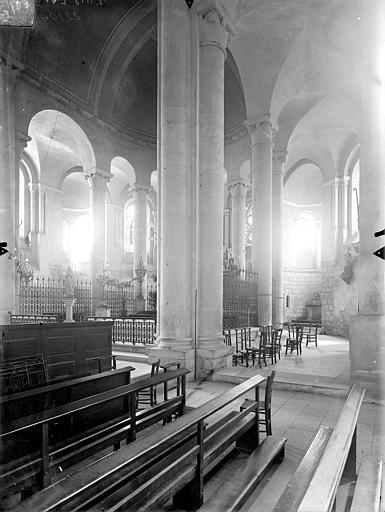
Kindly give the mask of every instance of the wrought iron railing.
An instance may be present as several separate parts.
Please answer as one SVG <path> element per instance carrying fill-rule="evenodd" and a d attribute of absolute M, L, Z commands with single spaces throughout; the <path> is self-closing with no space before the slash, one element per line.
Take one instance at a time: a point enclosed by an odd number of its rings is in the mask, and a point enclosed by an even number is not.
<path fill-rule="evenodd" d="M 115 318 L 127 316 L 134 313 L 135 309 L 135 299 L 134 288 L 132 285 L 124 283 L 111 283 L 103 285 L 103 302 L 111 309 L 111 316 Z"/>
<path fill-rule="evenodd" d="M 257 273 L 240 269 L 236 267 L 228 268 L 223 271 L 223 329 L 232 329 L 247 326 L 258 326 L 258 277 Z"/>
<path fill-rule="evenodd" d="M 63 299 L 65 295 L 64 279 L 38 277 L 28 282 L 21 281 L 20 285 L 19 300 L 19 313 L 22 315 L 33 315 L 42 316 L 64 314 L 65 310 Z M 80 317 L 91 314 L 91 285 L 89 281 L 77 280 L 74 286 L 74 296 L 76 299 L 73 310 L 74 314 Z"/>
<path fill-rule="evenodd" d="M 19 315 L 38 316 L 56 315 L 57 320 L 63 320 L 65 312 L 64 300 L 65 294 L 65 279 L 38 277 L 28 282 L 22 280 L 20 284 L 19 301 Z M 110 283 L 103 286 L 103 296 L 102 301 L 110 308 L 112 317 L 123 317 L 134 313 L 135 307 L 134 286 L 123 283 Z M 84 280 L 79 280 L 74 283 L 74 296 L 76 300 L 73 308 L 73 312 L 75 320 L 80 320 L 92 314 L 92 303 L 91 282 Z"/>
<path fill-rule="evenodd" d="M 155 320 L 149 319 L 123 318 L 99 317 L 94 317 L 90 316 L 85 319 L 88 321 L 113 321 L 113 326 L 112 337 L 113 343 L 129 343 L 134 345 L 141 344 L 154 344 L 156 329 L 156 324 Z"/>

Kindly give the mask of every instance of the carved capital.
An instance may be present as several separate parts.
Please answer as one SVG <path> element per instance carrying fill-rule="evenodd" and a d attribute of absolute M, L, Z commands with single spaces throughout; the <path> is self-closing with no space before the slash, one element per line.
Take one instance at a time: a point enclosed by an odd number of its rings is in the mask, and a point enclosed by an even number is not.
<path fill-rule="evenodd" d="M 245 121 L 245 125 L 251 137 L 252 143 L 251 148 L 257 144 L 263 143 L 267 142 L 271 144 L 274 136 L 277 130 L 274 124 L 271 119 L 270 114 L 267 114 Z"/>
<path fill-rule="evenodd" d="M 228 185 L 228 189 L 230 190 L 232 197 L 238 195 L 240 195 L 246 197 L 247 192 L 250 187 L 250 183 L 246 183 L 248 182 L 241 180 L 237 180 L 239 181 L 234 181 L 229 183 Z"/>
<path fill-rule="evenodd" d="M 16 131 L 16 146 L 15 144 L 16 150 L 16 158 L 20 158 L 22 152 L 27 146 L 28 142 L 32 140 L 28 135 L 19 131 Z"/>
<path fill-rule="evenodd" d="M 147 194 L 154 190 L 151 186 L 138 183 L 134 183 L 136 184 L 133 184 L 130 190 L 135 195 L 143 194 Z"/>
<path fill-rule="evenodd" d="M 90 170 L 85 174 L 85 178 L 88 182 L 90 187 L 95 190 L 97 189 L 101 189 L 105 190 L 107 184 L 110 180 L 112 176 L 111 174 L 104 173 L 104 172 L 95 168 L 95 169 Z"/>
<path fill-rule="evenodd" d="M 212 46 L 217 48 L 223 52 L 225 58 L 227 57 L 226 50 L 230 33 L 230 29 L 223 14 L 215 7 L 204 11 L 200 16 L 200 47 L 207 47 Z"/>

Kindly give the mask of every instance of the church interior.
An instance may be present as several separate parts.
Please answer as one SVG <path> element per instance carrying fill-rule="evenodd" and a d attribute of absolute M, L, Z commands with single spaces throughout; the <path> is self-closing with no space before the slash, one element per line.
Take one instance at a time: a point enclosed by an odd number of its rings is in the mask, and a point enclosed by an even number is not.
<path fill-rule="evenodd" d="M 385 229 L 385 4 L 381 0 L 46 0 L 8 0 L 0 4 L 0 326 L 0 420 L 0 510 L 126 510 L 356 511 L 384 509 L 385 497 Z M 25 8 L 33 21 L 11 23 Z"/>

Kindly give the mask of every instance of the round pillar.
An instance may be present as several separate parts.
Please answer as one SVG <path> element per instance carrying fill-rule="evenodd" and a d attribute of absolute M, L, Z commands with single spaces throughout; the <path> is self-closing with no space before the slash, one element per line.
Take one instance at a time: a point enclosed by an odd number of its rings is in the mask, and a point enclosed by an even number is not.
<path fill-rule="evenodd" d="M 92 297 L 92 307 L 93 311 L 99 303 L 103 301 L 103 286 L 97 277 L 100 277 L 105 264 L 105 260 L 106 252 L 105 248 L 106 234 L 106 203 L 105 199 L 106 193 L 106 186 L 109 176 L 100 171 L 96 170 L 87 176 L 88 181 L 90 188 L 90 206 L 92 227 L 93 231 L 92 236 L 91 261 L 91 275 Z"/>
<path fill-rule="evenodd" d="M 224 138 L 224 63 L 226 56 L 226 48 L 229 35 L 221 14 L 215 8 L 200 16 L 200 53 L 198 150 L 199 158 L 198 219 L 198 257 L 199 261 L 198 272 L 198 343 L 200 349 L 214 349 L 223 347 L 223 335 L 222 331 L 223 315 L 223 200 Z M 212 356 L 203 353 L 203 358 Z"/>
<path fill-rule="evenodd" d="M 273 291 L 272 322 L 275 327 L 282 327 L 283 323 L 283 231 L 283 200 L 284 176 L 287 151 L 273 151 L 273 158 L 272 189 L 272 271 Z"/>
<path fill-rule="evenodd" d="M 229 186 L 231 193 L 232 208 L 231 227 L 232 241 L 231 245 L 232 249 L 232 255 L 243 270 L 245 267 L 245 239 L 246 217 L 246 196 L 248 188 L 248 184 L 242 181 L 230 184 Z"/>
<path fill-rule="evenodd" d="M 192 302 L 191 283 L 191 227 L 191 159 L 190 150 L 192 138 L 190 128 L 191 47 L 190 12 L 185 2 L 163 2 L 158 2 L 158 32 L 159 134 L 160 138 L 158 174 L 159 208 L 159 239 L 158 284 L 159 288 L 158 305 L 158 349 L 173 351 L 192 350 L 191 315 Z M 171 360 L 173 355 L 167 354 L 164 358 Z M 154 357 L 161 356 L 159 350 Z"/>
<path fill-rule="evenodd" d="M 1 285 L 0 302 L 0 325 L 9 324 L 8 310 L 16 314 L 16 292 L 15 265 L 13 260 L 8 257 L 17 247 L 15 237 L 15 217 L 16 213 L 15 200 L 15 178 L 16 174 L 15 157 L 15 120 L 14 109 L 16 78 L 16 72 L 0 58 L 0 155 L 0 224 L 1 242 L 6 242 L 9 253 L 0 256 L 0 281 Z"/>
<path fill-rule="evenodd" d="M 252 270 L 258 273 L 258 325 L 270 325 L 272 321 L 272 151 L 274 130 L 269 114 L 246 122 L 251 138 L 252 168 L 252 216 L 253 220 L 252 231 Z"/>
<path fill-rule="evenodd" d="M 363 63 L 362 74 L 362 105 L 360 161 L 359 247 L 360 247 L 358 272 L 354 271 L 356 278 L 358 273 L 358 314 L 353 320 L 350 333 L 351 379 L 367 387 L 367 395 L 373 395 L 382 399 L 385 381 L 385 261 L 373 253 L 385 245 L 385 236 L 374 237 L 374 233 L 385 229 L 385 179 L 384 126 L 384 95 L 385 87 L 383 57 L 385 51 L 384 38 L 384 3 L 379 0 L 368 2 L 363 1 L 361 10 L 362 40 L 365 50 L 362 54 Z"/>

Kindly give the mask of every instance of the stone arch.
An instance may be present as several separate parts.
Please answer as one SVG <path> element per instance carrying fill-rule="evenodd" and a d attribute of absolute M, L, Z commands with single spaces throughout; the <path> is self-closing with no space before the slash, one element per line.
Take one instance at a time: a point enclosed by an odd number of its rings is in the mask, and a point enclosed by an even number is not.
<path fill-rule="evenodd" d="M 40 174 L 43 182 L 45 177 L 53 185 L 57 185 L 61 179 L 61 175 L 69 169 L 77 165 L 82 167 L 84 173 L 87 173 L 96 167 L 94 151 L 88 137 L 80 126 L 69 116 L 57 110 L 43 110 L 34 115 L 30 121 L 28 132 L 29 136 L 34 137 L 38 148 L 40 167 Z M 46 175 L 56 173 L 55 177 Z"/>

